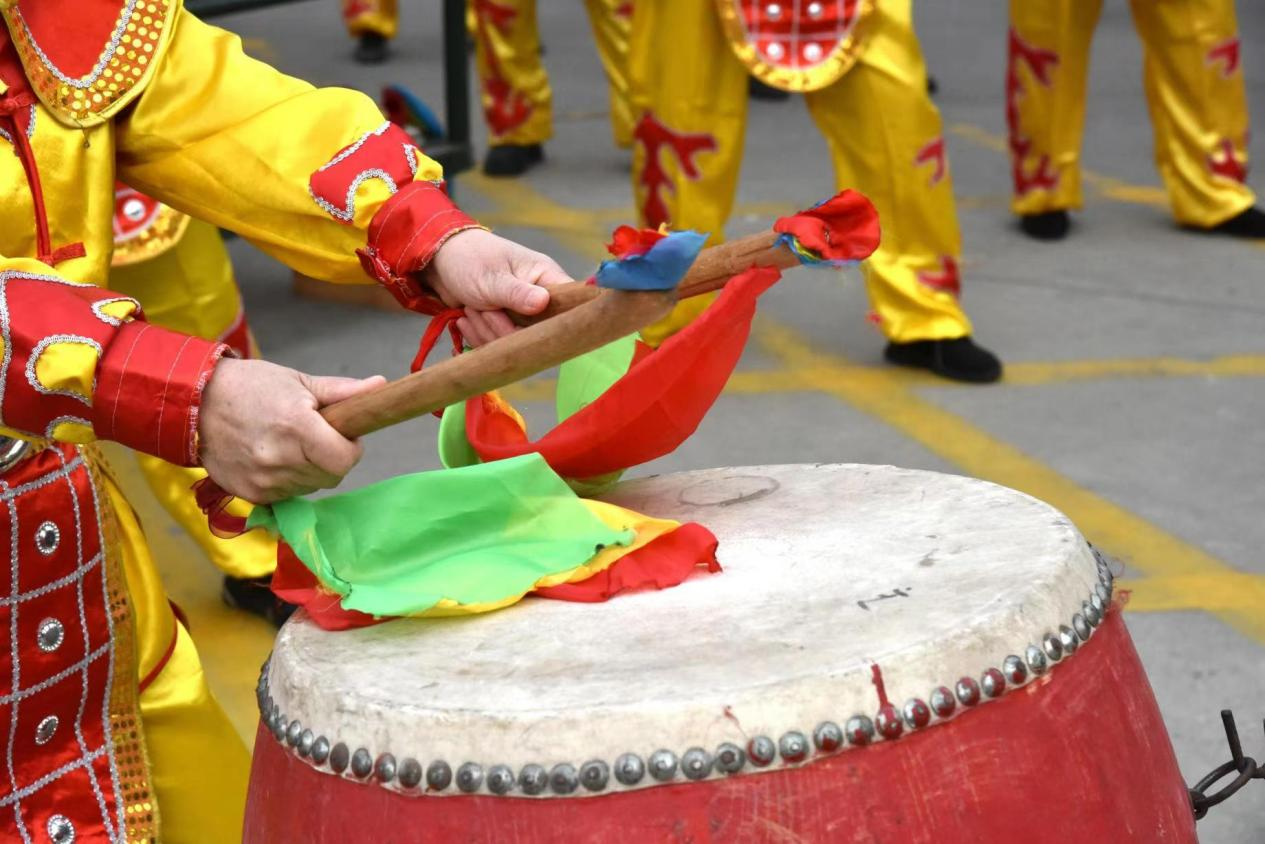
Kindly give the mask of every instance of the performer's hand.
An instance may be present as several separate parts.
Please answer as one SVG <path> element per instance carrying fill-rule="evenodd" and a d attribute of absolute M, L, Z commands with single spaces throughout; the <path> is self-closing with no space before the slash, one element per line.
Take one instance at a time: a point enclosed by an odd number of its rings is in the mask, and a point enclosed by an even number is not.
<path fill-rule="evenodd" d="M 318 409 L 385 383 L 381 375 L 365 379 L 312 376 L 264 361 L 224 359 L 217 364 L 204 393 L 199 416 L 200 453 L 211 479 L 233 495 L 261 504 L 336 486 L 359 460 L 362 452 L 359 442 L 347 440 L 325 422 Z"/>
<path fill-rule="evenodd" d="M 516 327 L 505 313 L 506 309 L 528 315 L 538 313 L 548 305 L 549 297 L 546 287 L 572 281 L 556 262 L 547 256 L 483 230 L 471 229 L 456 234 L 442 246 L 426 270 L 426 281 L 449 307 L 465 307 L 466 315 L 456 323 L 469 343 L 477 346 L 514 331 Z"/>

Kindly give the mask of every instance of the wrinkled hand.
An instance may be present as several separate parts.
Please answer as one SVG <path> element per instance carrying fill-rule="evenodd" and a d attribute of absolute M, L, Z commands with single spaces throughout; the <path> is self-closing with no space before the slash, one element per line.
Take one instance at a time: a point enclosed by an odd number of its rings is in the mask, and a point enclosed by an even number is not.
<path fill-rule="evenodd" d="M 364 379 L 312 376 L 264 361 L 224 359 L 217 364 L 204 393 L 199 418 L 201 460 L 212 480 L 230 493 L 259 505 L 337 485 L 359 460 L 362 452 L 359 442 L 347 440 L 324 421 L 317 409 L 384 384 L 381 375 Z"/>
<path fill-rule="evenodd" d="M 454 234 L 440 249 L 426 270 L 425 280 L 449 307 L 463 307 L 466 313 L 456 324 L 471 345 L 478 346 L 515 331 L 516 327 L 505 313 L 506 309 L 528 315 L 538 313 L 548 305 L 549 297 L 546 287 L 572 281 L 556 262 L 545 255 L 483 230 L 473 229 Z"/>

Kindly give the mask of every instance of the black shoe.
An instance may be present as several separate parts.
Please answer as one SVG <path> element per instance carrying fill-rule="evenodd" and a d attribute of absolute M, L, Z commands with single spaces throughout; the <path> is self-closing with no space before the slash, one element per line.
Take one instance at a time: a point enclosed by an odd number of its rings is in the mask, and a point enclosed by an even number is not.
<path fill-rule="evenodd" d="M 389 55 L 389 42 L 387 38 L 379 33 L 373 32 L 366 32 L 360 38 L 353 55 L 354 60 L 361 64 L 379 64 L 385 62 Z"/>
<path fill-rule="evenodd" d="M 926 85 L 927 93 L 931 96 L 935 96 L 938 92 L 938 80 L 933 76 L 929 75 L 927 76 Z"/>
<path fill-rule="evenodd" d="M 521 145 L 506 144 L 490 147 L 484 161 L 483 170 L 486 175 L 494 177 L 511 177 L 521 175 L 531 167 L 544 161 L 543 150 L 541 144 Z"/>
<path fill-rule="evenodd" d="M 259 616 L 279 628 L 298 607 L 281 600 L 274 595 L 270 588 L 271 576 L 255 578 L 237 578 L 226 575 L 223 582 L 222 599 L 227 606 Z"/>
<path fill-rule="evenodd" d="M 927 340 L 902 343 L 889 342 L 884 351 L 885 360 L 898 365 L 928 369 L 934 373 L 951 380 L 975 383 L 991 383 L 1001 378 L 1003 367 L 999 359 L 989 351 L 975 344 L 969 336 L 948 340 Z"/>
<path fill-rule="evenodd" d="M 753 76 L 749 78 L 749 97 L 753 99 L 767 101 L 783 101 L 790 98 L 790 93 L 781 89 L 770 86 Z"/>
<path fill-rule="evenodd" d="M 1235 216 L 1217 225 L 1205 230 L 1210 233 L 1223 234 L 1243 238 L 1265 238 L 1265 212 L 1255 207 L 1251 207 Z"/>
<path fill-rule="evenodd" d="M 1064 209 L 1035 214 L 1021 215 L 1020 220 L 1020 227 L 1022 231 L 1034 239 L 1045 240 L 1060 240 L 1066 237 L 1070 228 L 1070 217 Z"/>

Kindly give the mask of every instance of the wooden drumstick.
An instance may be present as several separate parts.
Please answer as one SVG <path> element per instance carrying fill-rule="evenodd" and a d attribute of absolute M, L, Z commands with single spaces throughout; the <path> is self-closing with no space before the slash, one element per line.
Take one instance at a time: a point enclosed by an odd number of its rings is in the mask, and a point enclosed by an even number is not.
<path fill-rule="evenodd" d="M 489 344 L 391 382 L 375 390 L 327 406 L 320 411 L 329 424 L 346 437 L 355 438 L 446 407 L 485 392 L 504 387 L 638 331 L 668 315 L 676 301 L 676 291 L 632 292 L 592 287 L 594 293 L 585 304 L 496 340 Z"/>
<path fill-rule="evenodd" d="M 679 300 L 719 290 L 732 277 L 754 267 L 771 267 L 786 269 L 799 265 L 800 260 L 794 252 L 779 242 L 781 235 L 772 229 L 702 250 L 678 287 L 677 292 Z M 601 288 L 582 282 L 570 282 L 549 288 L 551 298 L 549 304 L 541 313 L 533 315 L 508 314 L 516 324 L 526 326 L 544 321 L 591 301 L 599 295 Z"/>

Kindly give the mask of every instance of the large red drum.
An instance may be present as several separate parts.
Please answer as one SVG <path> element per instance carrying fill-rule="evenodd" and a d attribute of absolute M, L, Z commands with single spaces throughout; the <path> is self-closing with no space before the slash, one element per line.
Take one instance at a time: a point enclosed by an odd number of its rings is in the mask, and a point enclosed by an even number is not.
<path fill-rule="evenodd" d="M 598 605 L 531 600 L 490 616 L 397 622 L 348 632 L 325 633 L 299 615 L 284 628 L 259 683 L 262 722 L 256 746 L 245 832 L 246 842 L 449 841 L 615 841 L 1195 842 L 1192 809 L 1148 681 L 1112 598 L 1112 573 L 1065 516 L 1029 496 L 977 480 L 890 467 L 836 465 L 759 467 L 686 473 L 626 483 L 611 498 L 642 512 L 705 523 L 718 535 L 724 573 Z"/>

